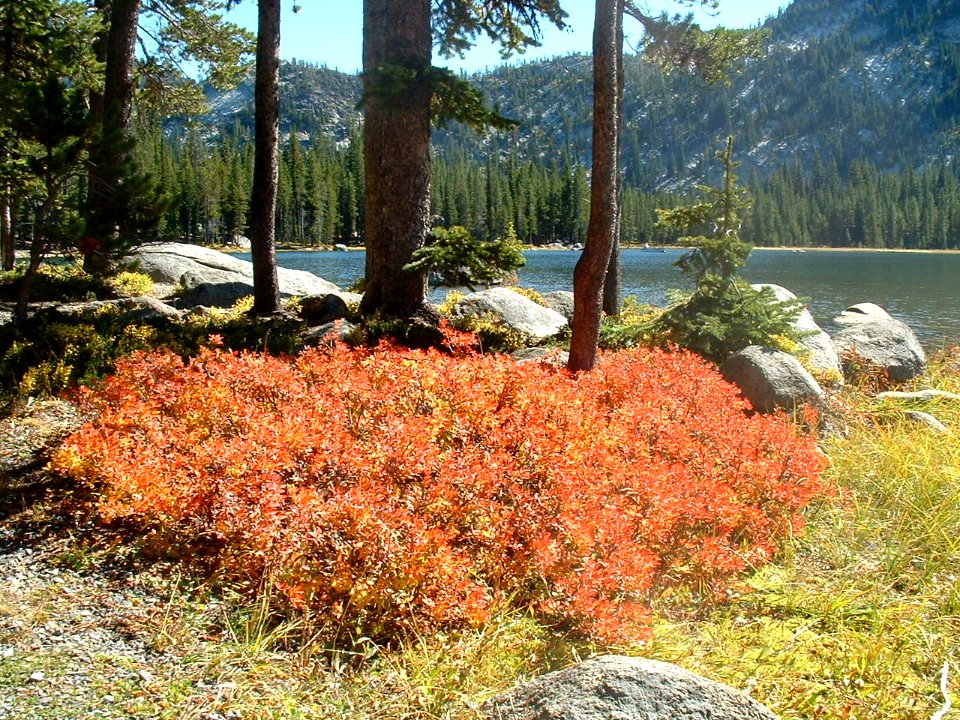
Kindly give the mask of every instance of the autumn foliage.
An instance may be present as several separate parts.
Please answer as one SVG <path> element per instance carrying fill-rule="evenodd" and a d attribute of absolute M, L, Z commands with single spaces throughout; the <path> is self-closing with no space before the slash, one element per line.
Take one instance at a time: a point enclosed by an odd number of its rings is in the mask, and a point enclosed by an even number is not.
<path fill-rule="evenodd" d="M 693 354 L 642 349 L 603 356 L 597 371 L 576 376 L 538 364 L 519 365 L 507 357 L 405 350 L 383 345 L 374 349 L 312 349 L 293 359 L 209 349 L 187 363 L 174 354 L 142 353 L 119 363 L 116 374 L 82 400 L 96 418 L 67 440 L 53 461 L 54 467 L 97 489 L 102 521 L 141 526 L 148 542 L 212 554 L 228 577 L 252 588 L 269 579 L 290 605 L 308 610 L 335 630 L 386 638 L 403 631 L 480 625 L 505 606 L 525 607 L 602 640 L 625 640 L 645 635 L 650 590 L 678 582 L 719 589 L 732 575 L 769 559 L 778 536 L 799 526 L 798 511 L 823 488 L 817 478 L 825 463 L 814 442 L 784 417 L 749 416 L 736 390 Z"/>

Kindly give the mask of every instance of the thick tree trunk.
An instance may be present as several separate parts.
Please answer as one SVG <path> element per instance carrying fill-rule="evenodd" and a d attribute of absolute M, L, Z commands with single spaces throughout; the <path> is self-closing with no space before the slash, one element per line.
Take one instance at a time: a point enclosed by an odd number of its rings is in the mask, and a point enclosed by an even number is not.
<path fill-rule="evenodd" d="M 364 154 L 366 197 L 365 207 L 366 283 L 361 309 L 366 315 L 378 310 L 397 317 L 411 316 L 424 305 L 426 297 L 426 274 L 404 271 L 403 266 L 412 261 L 412 254 L 424 245 L 429 224 L 431 87 L 425 80 L 415 81 L 395 96 L 384 97 L 372 92 L 376 80 L 375 71 L 386 63 L 420 71 L 429 68 L 432 61 L 431 0 L 364 0 L 364 84 L 368 95 L 365 108 L 365 135 Z"/>
<path fill-rule="evenodd" d="M 110 11 L 110 26 L 107 34 L 105 79 L 102 106 L 102 130 L 97 152 L 93 153 L 88 192 L 88 222 L 106 236 L 112 232 L 106 228 L 105 219 L 95 218 L 100 208 L 109 206 L 108 198 L 121 180 L 117 175 L 116 168 L 122 164 L 115 153 L 125 151 L 135 91 L 134 70 L 140 0 L 112 0 Z M 102 273 L 109 267 L 108 237 L 101 237 L 84 249 L 84 271 L 96 274 Z"/>
<path fill-rule="evenodd" d="M 106 64 L 108 55 L 110 18 L 110 0 L 95 0 L 94 6 L 98 14 L 104 21 L 101 30 L 97 33 L 93 48 L 95 57 L 99 63 Z M 90 115 L 92 123 L 97 127 L 102 127 L 104 110 L 104 95 L 102 89 L 92 88 L 89 93 Z"/>
<path fill-rule="evenodd" d="M 623 33 L 622 28 L 617 37 L 617 96 L 616 101 L 618 134 L 617 141 L 617 176 L 616 191 L 617 205 L 613 244 L 605 278 L 603 298 L 603 312 L 612 316 L 621 314 L 623 308 L 622 287 L 621 239 L 622 217 L 622 199 L 621 146 L 620 137 L 623 126 L 623 107 L 624 85 L 623 58 Z M 624 0 L 618 0 L 618 17 L 622 26 L 622 19 L 624 15 Z"/>
<path fill-rule="evenodd" d="M 254 284 L 254 314 L 262 316 L 280 311 L 280 296 L 276 265 L 275 242 L 276 203 L 279 168 L 279 100 L 280 78 L 280 0 L 259 0 L 259 18 L 257 42 L 255 91 L 255 156 L 250 226 Z"/>
<path fill-rule="evenodd" d="M 614 243 L 617 215 L 618 140 L 619 134 L 617 101 L 618 95 L 618 70 L 617 53 L 622 26 L 622 16 L 618 0 L 597 0 L 593 43 L 594 93 L 591 205 L 587 242 L 574 271 L 574 315 L 568 368 L 573 371 L 591 370 L 596 364 L 604 282 Z"/>

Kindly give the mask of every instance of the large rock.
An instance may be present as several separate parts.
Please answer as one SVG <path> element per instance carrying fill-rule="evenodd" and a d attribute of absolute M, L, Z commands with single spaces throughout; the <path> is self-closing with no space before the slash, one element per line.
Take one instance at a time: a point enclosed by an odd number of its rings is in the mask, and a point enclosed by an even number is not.
<path fill-rule="evenodd" d="M 833 336 L 834 344 L 843 362 L 844 374 L 847 379 L 855 381 L 865 372 L 877 369 L 894 382 L 905 382 L 925 371 L 927 362 L 926 355 L 915 334 L 906 324 L 889 316 L 886 312 L 876 306 L 864 304 L 845 311 L 834 320 L 844 327 Z M 867 313 L 853 309 L 867 307 L 872 310 Z"/>
<path fill-rule="evenodd" d="M 323 295 L 312 295 L 304 297 L 300 300 L 298 314 L 309 326 L 317 326 L 348 317 L 349 309 L 346 301 L 339 294 L 325 294 Z"/>
<path fill-rule="evenodd" d="M 574 294 L 570 291 L 559 290 L 542 293 L 541 296 L 546 306 L 565 317 L 569 323 L 572 323 L 574 310 Z"/>
<path fill-rule="evenodd" d="M 54 311 L 62 315 L 78 315 L 99 310 L 106 308 L 116 313 L 126 321 L 131 322 L 154 322 L 180 318 L 180 311 L 157 299 L 149 296 L 74 303 L 66 303 L 55 306 Z"/>
<path fill-rule="evenodd" d="M 887 320 L 894 319 L 881 307 L 873 303 L 859 303 L 847 308 L 834 318 L 834 323 L 843 326 L 874 320 Z"/>
<path fill-rule="evenodd" d="M 823 398 L 823 391 L 817 382 L 794 356 L 774 349 L 758 346 L 750 346 L 728 358 L 719 369 L 724 378 L 738 386 L 746 399 L 760 412 L 772 412 L 778 409 L 791 411 L 804 404 L 817 403 Z"/>
<path fill-rule="evenodd" d="M 777 715 L 742 692 L 667 663 L 637 658 L 603 656 L 565 670 L 548 674 L 495 698 L 485 706 L 484 710 L 489 720 L 777 720 Z"/>
<path fill-rule="evenodd" d="M 485 291 L 472 293 L 464 297 L 458 302 L 453 311 L 454 316 L 460 317 L 479 316 L 488 313 L 498 316 L 511 329 L 535 341 L 540 341 L 555 336 L 568 325 L 567 319 L 556 311 L 546 308 L 507 288 L 493 288 Z"/>
<path fill-rule="evenodd" d="M 241 298 L 253 293 L 253 264 L 211 249 L 184 243 L 161 243 L 141 247 L 131 257 L 139 263 L 140 270 L 148 275 L 157 283 L 170 286 L 178 286 L 186 291 L 180 302 L 186 306 L 203 305 L 217 307 L 229 307 Z M 278 268 L 278 277 L 281 295 L 285 297 L 342 293 L 336 285 L 306 271 Z"/>
<path fill-rule="evenodd" d="M 798 342 L 807 354 L 807 366 L 839 380 L 843 377 L 842 367 L 839 355 L 830 337 L 817 323 L 808 309 L 804 308 L 800 313 L 795 322 L 795 327 L 803 336 Z M 758 290 L 765 288 L 770 288 L 780 302 L 798 301 L 797 296 L 789 290 L 778 285 L 770 284 L 756 284 L 752 286 Z"/>

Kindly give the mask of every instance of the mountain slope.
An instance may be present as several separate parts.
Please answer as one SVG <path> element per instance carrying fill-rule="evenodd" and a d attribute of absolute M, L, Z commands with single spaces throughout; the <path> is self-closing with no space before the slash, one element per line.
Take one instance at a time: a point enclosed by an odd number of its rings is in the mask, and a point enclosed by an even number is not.
<path fill-rule="evenodd" d="M 765 25 L 771 36 L 766 56 L 751 63 L 726 86 L 709 87 L 694 78 L 662 73 L 635 56 L 626 59 L 624 160 L 627 183 L 649 189 L 679 188 L 702 180 L 723 137 L 733 135 L 744 174 L 756 173 L 761 180 L 785 162 L 799 160 L 813 168 L 835 165 L 843 175 L 857 160 L 867 160 L 883 170 L 918 168 L 954 156 L 958 145 L 956 117 L 960 114 L 960 0 L 797 0 Z M 482 159 L 490 153 L 548 160 L 565 158 L 590 163 L 590 57 L 571 56 L 504 67 L 472 78 L 494 104 L 522 124 L 514 133 L 481 136 L 458 126 L 436 132 L 437 151 Z M 283 130 L 343 139 L 359 124 L 359 78 L 299 63 L 283 66 Z M 246 83 L 233 92 L 213 98 L 214 110 L 206 121 L 222 127 L 252 127 L 252 84 Z"/>

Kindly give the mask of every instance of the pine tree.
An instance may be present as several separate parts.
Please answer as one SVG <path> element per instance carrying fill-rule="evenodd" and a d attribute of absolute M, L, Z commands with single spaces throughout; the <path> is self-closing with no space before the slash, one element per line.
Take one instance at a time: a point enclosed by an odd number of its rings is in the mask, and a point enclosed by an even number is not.
<path fill-rule="evenodd" d="M 703 199 L 696 204 L 659 211 L 660 223 L 686 233 L 678 241 L 692 249 L 675 264 L 695 282 L 695 290 L 689 298 L 671 307 L 656 322 L 657 331 L 668 340 L 720 363 L 728 356 L 749 345 L 776 345 L 779 338 L 797 339 L 794 321 L 801 308 L 798 302 L 779 302 L 768 287 L 757 291 L 741 278 L 740 273 L 753 247 L 740 238 L 741 215 L 751 205 L 744 190 L 738 187 L 732 148 L 733 138 L 728 138 L 725 148 L 716 154 L 723 167 L 722 187 L 702 186 Z"/>

